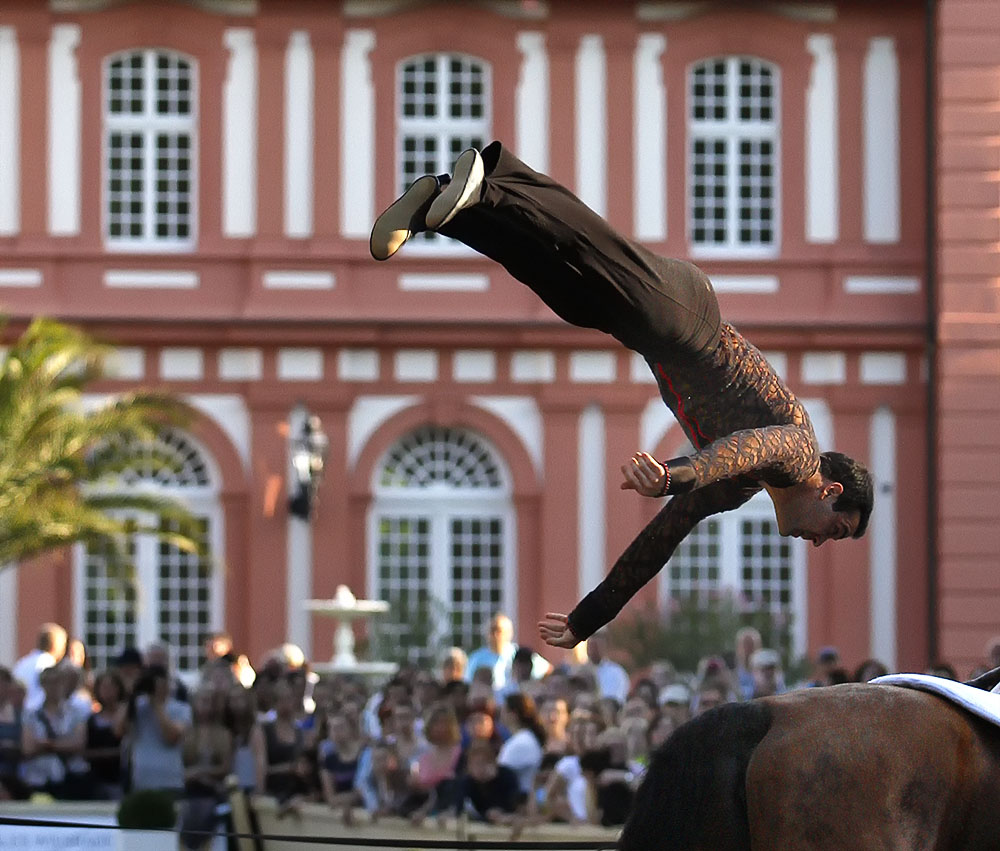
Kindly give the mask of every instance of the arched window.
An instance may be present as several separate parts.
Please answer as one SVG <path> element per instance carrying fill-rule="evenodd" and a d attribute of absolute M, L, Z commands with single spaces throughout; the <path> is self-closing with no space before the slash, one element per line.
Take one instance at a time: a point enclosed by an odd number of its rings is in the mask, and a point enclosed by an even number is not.
<path fill-rule="evenodd" d="M 114 55 L 105 63 L 105 164 L 104 187 L 105 237 L 109 247 L 136 250 L 190 249 L 195 245 L 196 199 L 195 195 L 197 104 L 194 64 L 187 58 L 172 52 L 160 50 L 143 50 Z"/>
<path fill-rule="evenodd" d="M 77 625 L 95 666 L 107 666 L 126 645 L 140 648 L 152 642 L 162 642 L 172 649 L 178 672 L 194 674 L 202 663 L 202 648 L 207 634 L 221 627 L 221 513 L 218 497 L 218 479 L 207 456 L 183 432 L 165 429 L 153 443 L 136 443 L 124 448 L 133 458 L 109 489 L 142 490 L 182 500 L 199 519 L 198 529 L 204 554 L 191 554 L 151 535 L 133 534 L 127 545 L 135 567 L 132 578 L 111 576 L 105 552 L 96 547 L 79 547 L 77 562 Z"/>
<path fill-rule="evenodd" d="M 391 602 L 391 614 L 375 625 L 380 637 L 415 661 L 432 661 L 441 646 L 456 645 L 470 650 L 483 644 L 486 623 L 495 612 L 511 614 L 515 598 L 514 527 L 508 475 L 493 449 L 480 437 L 468 431 L 428 425 L 409 433 L 388 451 L 377 471 L 370 530 L 369 585 L 372 596 Z"/>
<path fill-rule="evenodd" d="M 778 179 L 780 102 L 778 69 L 771 64 L 751 57 L 733 56 L 708 59 L 690 69 L 688 110 L 689 120 L 689 236 L 693 252 L 698 256 L 774 256 L 778 246 L 780 184 Z"/>
<path fill-rule="evenodd" d="M 411 57 L 400 64 L 397 77 L 398 191 L 402 191 L 421 175 L 450 173 L 454 162 L 462 151 L 470 147 L 482 148 L 489 139 L 491 122 L 491 86 L 489 65 L 481 60 L 459 54 L 440 53 Z M 412 246 L 433 245 L 439 251 L 449 242 L 434 234 L 426 233 L 413 240 Z"/>

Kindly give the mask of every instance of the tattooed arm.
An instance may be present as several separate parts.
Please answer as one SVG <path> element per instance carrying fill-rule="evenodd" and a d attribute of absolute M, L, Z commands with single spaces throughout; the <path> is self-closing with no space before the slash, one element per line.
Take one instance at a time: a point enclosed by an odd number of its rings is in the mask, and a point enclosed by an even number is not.
<path fill-rule="evenodd" d="M 710 484 L 739 476 L 764 477 L 760 474 L 772 473 L 788 485 L 805 480 L 819 468 L 819 451 L 812 429 L 808 425 L 788 424 L 737 431 L 713 442 L 693 455 L 669 460 L 666 465 L 670 472 L 670 493 L 680 494 L 705 487 Z"/>
<path fill-rule="evenodd" d="M 761 489 L 750 480 L 727 479 L 670 499 L 623 553 L 602 583 L 582 600 L 569 616 L 568 626 L 577 640 L 584 640 L 613 619 L 635 593 L 660 571 L 679 544 L 701 520 L 711 515 L 737 508 Z"/>

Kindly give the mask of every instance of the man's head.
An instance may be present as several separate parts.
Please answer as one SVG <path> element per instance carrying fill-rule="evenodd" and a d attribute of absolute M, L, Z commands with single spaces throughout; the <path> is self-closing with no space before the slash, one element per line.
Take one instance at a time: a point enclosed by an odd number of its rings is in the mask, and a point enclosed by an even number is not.
<path fill-rule="evenodd" d="M 513 626 L 510 618 L 502 614 L 497 614 L 490 620 L 489 632 L 487 637 L 489 646 L 492 651 L 498 653 L 509 645 L 513 637 Z"/>
<path fill-rule="evenodd" d="M 866 531 L 873 504 L 873 483 L 870 473 L 862 464 L 839 452 L 825 452 L 820 457 L 820 485 L 801 489 L 794 498 L 775 505 L 781 534 L 811 540 L 816 547 L 830 539 L 860 538 Z"/>

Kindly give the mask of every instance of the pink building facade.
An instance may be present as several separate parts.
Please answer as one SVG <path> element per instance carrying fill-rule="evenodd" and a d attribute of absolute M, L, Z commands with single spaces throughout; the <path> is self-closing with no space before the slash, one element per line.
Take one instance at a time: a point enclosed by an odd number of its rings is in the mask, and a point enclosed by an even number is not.
<path fill-rule="evenodd" d="M 598 333 L 566 326 L 498 266 L 441 239 L 418 239 L 388 264 L 371 261 L 366 242 L 372 219 L 416 175 L 445 171 L 462 148 L 501 138 L 530 164 L 562 181 L 617 227 L 662 254 L 694 259 L 712 276 L 726 317 L 762 348 L 808 406 L 822 444 L 868 460 L 878 480 L 878 503 L 867 538 L 814 549 L 779 537 L 766 501 L 704 524 L 631 606 L 729 590 L 791 615 L 795 652 L 836 643 L 849 664 L 873 655 L 898 668 L 922 669 L 932 653 L 971 668 L 994 629 L 997 483 L 997 442 L 996 205 L 996 58 L 964 47 L 987 36 L 963 31 L 966 2 L 943 2 L 937 25 L 941 162 L 928 163 L 924 4 L 756 4 L 507 2 L 123 2 L 7 2 L 0 11 L 0 302 L 15 330 L 39 313 L 78 323 L 117 348 L 102 394 L 142 384 L 183 393 L 197 414 L 190 430 L 163 435 L 161 449 L 182 461 L 174 480 L 150 482 L 136 447 L 136 479 L 184 496 L 203 517 L 215 569 L 145 541 L 136 546 L 146 606 L 110 598 L 99 557 L 77 549 L 0 576 L 2 657 L 25 651 L 40 620 L 58 619 L 86 639 L 100 662 L 126 643 L 167 638 L 192 669 L 204 631 L 226 627 L 253 656 L 290 639 L 317 659 L 329 654 L 332 624 L 309 618 L 304 601 L 332 595 L 338 585 L 392 601 L 399 641 L 477 644 L 493 610 L 512 614 L 522 643 L 536 643 L 533 624 L 547 610 L 567 611 L 593 586 L 656 508 L 619 490 L 617 468 L 638 448 L 669 457 L 685 444 L 641 361 Z M 318 415 L 331 442 L 317 507 L 309 524 L 289 515 L 290 446 L 307 414 Z M 928 267 L 928 174 L 939 195 L 937 267 Z M 941 520 L 928 547 L 928 499 Z M 935 281 L 939 313 L 927 310 Z"/>

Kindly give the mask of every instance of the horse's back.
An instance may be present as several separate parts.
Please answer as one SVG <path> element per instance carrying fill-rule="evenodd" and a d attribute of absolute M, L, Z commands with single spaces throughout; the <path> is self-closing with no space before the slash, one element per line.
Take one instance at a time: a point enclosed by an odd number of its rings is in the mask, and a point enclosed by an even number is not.
<path fill-rule="evenodd" d="M 993 817 L 1000 805 L 1000 731 L 933 695 L 905 688 L 853 684 L 821 689 L 802 690 L 766 700 L 773 721 L 747 767 L 747 813 L 755 848 L 811 850 L 894 849 L 901 851 L 1000 848 L 1000 830 Z"/>
<path fill-rule="evenodd" d="M 682 726 L 655 752 L 619 843 L 620 851 L 748 851 L 751 846 L 746 814 L 746 770 L 754 750 L 768 732 L 771 709 L 762 702 L 732 704 L 714 709 Z"/>

